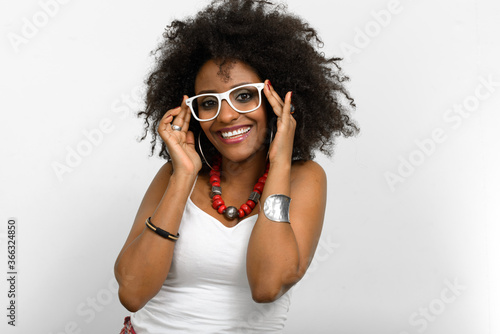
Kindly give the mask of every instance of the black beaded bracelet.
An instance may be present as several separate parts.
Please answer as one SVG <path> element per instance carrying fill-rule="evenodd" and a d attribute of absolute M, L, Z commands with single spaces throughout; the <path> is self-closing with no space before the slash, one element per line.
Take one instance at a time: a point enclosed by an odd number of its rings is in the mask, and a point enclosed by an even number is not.
<path fill-rule="evenodd" d="M 169 240 L 174 241 L 174 242 L 178 240 L 179 236 L 179 233 L 176 234 L 178 235 L 174 235 L 160 228 L 155 226 L 151 221 L 151 217 L 148 217 L 148 218 L 145 223 L 147 227 L 153 231 L 157 234 Z"/>

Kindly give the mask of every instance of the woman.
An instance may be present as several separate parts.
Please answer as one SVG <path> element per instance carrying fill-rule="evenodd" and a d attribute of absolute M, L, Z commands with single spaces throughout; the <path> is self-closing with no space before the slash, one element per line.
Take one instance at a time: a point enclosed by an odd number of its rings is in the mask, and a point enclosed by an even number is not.
<path fill-rule="evenodd" d="M 326 177 L 322 168 L 312 160 L 315 148 L 330 154 L 335 134 L 350 136 L 358 130 L 347 114 L 354 104 L 342 84 L 347 78 L 340 73 L 336 58 L 328 59 L 316 51 L 315 46 L 321 43 L 314 29 L 295 16 L 286 13 L 285 8 L 266 1 L 238 0 L 220 0 L 213 3 L 194 18 L 173 22 L 164 34 L 165 40 L 158 49 L 157 66 L 149 76 L 146 110 L 138 114 L 145 117 L 146 135 L 149 129 L 153 134 L 152 147 L 153 154 L 158 134 L 161 138 L 161 157 L 169 159 L 153 180 L 142 201 L 129 236 L 116 261 L 115 269 L 121 303 L 134 315 L 127 317 L 123 333 L 250 333 L 278 333 L 282 331 L 290 301 L 289 289 L 303 277 L 312 259 L 321 233 L 326 203 Z M 351 101 L 349 106 L 342 105 L 341 98 Z"/>

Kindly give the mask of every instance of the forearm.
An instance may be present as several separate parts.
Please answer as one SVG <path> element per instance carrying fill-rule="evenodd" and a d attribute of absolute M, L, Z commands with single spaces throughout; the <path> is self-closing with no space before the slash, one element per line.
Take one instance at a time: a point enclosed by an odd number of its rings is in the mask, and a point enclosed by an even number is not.
<path fill-rule="evenodd" d="M 247 256 L 247 273 L 250 286 L 255 299 L 259 301 L 270 301 L 277 298 L 300 279 L 299 250 L 293 229 L 289 223 L 270 221 L 265 215 L 262 208 L 267 197 L 274 194 L 282 194 L 290 197 L 290 174 L 291 168 L 290 163 L 270 165 L 265 187 L 261 197 L 261 212 L 252 232 L 249 242 Z"/>
<path fill-rule="evenodd" d="M 125 249 L 117 260 L 115 267 L 115 275 L 119 284 L 119 293 L 122 303 L 132 309 L 139 309 L 158 292 L 168 273 L 170 268 L 175 242 L 163 238 L 147 228 L 141 218 L 144 228 L 139 236 Z M 151 216 L 151 220 L 156 226 L 173 234 L 177 234 L 186 202 L 196 177 L 178 176 L 174 173 L 170 178 L 163 196 L 154 212 Z"/>

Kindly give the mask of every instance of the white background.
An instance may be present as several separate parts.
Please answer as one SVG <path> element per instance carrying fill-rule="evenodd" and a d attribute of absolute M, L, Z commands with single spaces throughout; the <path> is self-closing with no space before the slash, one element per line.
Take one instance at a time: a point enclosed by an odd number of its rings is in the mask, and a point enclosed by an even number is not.
<path fill-rule="evenodd" d="M 385 26 L 378 24 L 373 13 L 388 9 L 389 0 L 288 0 L 289 9 L 307 19 L 323 36 L 325 54 L 346 57 L 342 67 L 351 78 L 349 88 L 359 107 L 354 115 L 362 130 L 358 137 L 338 140 L 333 158 L 317 156 L 328 175 L 328 206 L 322 240 L 310 271 L 295 291 L 285 333 L 384 334 L 496 334 L 500 333 L 499 209 L 498 107 L 500 96 L 499 40 L 500 4 L 494 0 L 401 0 Z M 39 1 L 2 0 L 0 10 L 0 109 L 1 162 L 0 167 L 0 266 L 6 274 L 7 219 L 14 216 L 18 221 L 18 271 L 16 328 L 7 325 L 7 278 L 0 279 L 1 333 L 118 333 L 128 312 L 121 306 L 115 292 L 113 263 L 125 240 L 145 190 L 163 162 L 157 157 L 149 158 L 149 139 L 139 144 L 136 139 L 142 134 L 142 121 L 133 115 L 141 106 L 136 94 L 154 61 L 148 54 L 157 45 L 165 26 L 175 18 L 182 18 L 202 8 L 208 1 L 68 1 L 48 16 Z M 58 177 L 52 166 L 66 163 L 70 151 L 79 149 L 87 154 L 79 161 L 72 159 L 73 170 Z M 452 106 L 480 101 L 467 116 L 450 121 Z M 391 187 L 386 174 L 404 172 L 401 161 L 413 161 L 416 166 Z M 85 133 L 97 129 L 103 121 L 108 123 L 108 132 L 89 146 Z M 11 40 L 15 34 L 21 39 L 28 21 L 40 26 L 17 47 Z M 441 142 L 426 146 L 426 154 L 417 143 L 429 142 L 434 131 L 441 131 Z M 496 82 L 489 92 L 479 78 Z M 489 96 L 479 101 L 475 96 L 476 89 Z M 455 292 L 448 288 L 447 281 L 460 286 Z M 372 36 L 363 40 L 361 30 Z"/>

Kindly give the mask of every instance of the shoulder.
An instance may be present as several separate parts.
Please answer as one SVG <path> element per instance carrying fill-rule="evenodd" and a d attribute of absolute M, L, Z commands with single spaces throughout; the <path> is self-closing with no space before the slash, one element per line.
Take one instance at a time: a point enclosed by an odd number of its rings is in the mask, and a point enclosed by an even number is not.
<path fill-rule="evenodd" d="M 314 202 L 319 205 L 323 206 L 326 205 L 327 189 L 327 180 L 325 170 L 317 163 L 308 159 L 308 161 L 297 161 L 292 164 L 290 186 L 291 184 L 291 197 L 304 202 Z"/>
<path fill-rule="evenodd" d="M 294 161 L 292 164 L 291 175 L 291 182 L 292 186 L 295 184 L 302 184 L 306 182 L 310 183 L 311 182 L 322 184 L 326 184 L 327 179 L 326 174 L 323 168 L 317 162 L 310 160 L 302 160 L 298 161 Z"/>
<path fill-rule="evenodd" d="M 168 182 L 168 180 L 172 174 L 173 170 L 173 166 L 170 160 L 161 166 L 156 175 L 155 179 L 160 179 L 165 180 L 165 178 Z"/>
<path fill-rule="evenodd" d="M 162 165 L 155 176 L 150 185 L 148 189 L 147 195 L 153 195 L 156 197 L 163 193 L 167 187 L 168 183 L 173 171 L 173 167 L 170 161 Z"/>
<path fill-rule="evenodd" d="M 173 171 L 173 166 L 171 161 L 167 161 L 167 162 L 163 164 L 159 170 L 159 173 L 165 173 L 169 175 L 171 175 Z"/>

